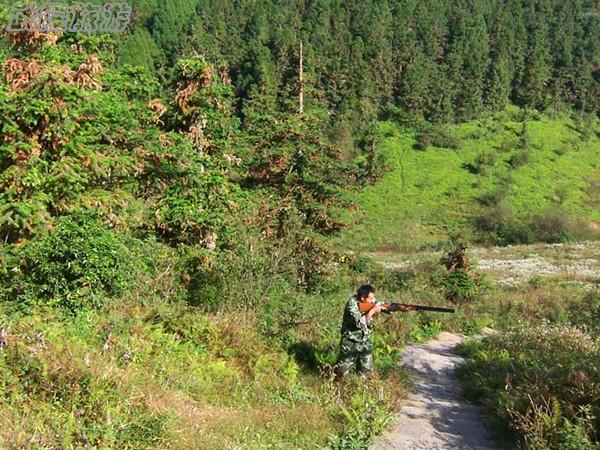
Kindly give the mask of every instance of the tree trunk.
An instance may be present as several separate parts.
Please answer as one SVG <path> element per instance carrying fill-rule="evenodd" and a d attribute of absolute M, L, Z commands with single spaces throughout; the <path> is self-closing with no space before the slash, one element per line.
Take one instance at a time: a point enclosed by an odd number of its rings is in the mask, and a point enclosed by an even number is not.
<path fill-rule="evenodd" d="M 303 67 L 303 43 L 304 42 L 300 41 L 300 49 L 299 72 L 299 113 L 302 114 L 304 110 L 304 90 Z"/>

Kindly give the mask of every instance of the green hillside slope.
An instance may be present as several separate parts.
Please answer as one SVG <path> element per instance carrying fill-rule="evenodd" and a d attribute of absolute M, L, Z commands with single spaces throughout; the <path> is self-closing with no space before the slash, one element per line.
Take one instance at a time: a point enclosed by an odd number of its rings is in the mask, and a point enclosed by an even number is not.
<path fill-rule="evenodd" d="M 503 241 L 502 233 L 484 233 L 494 229 L 494 221 L 502 224 L 508 221 L 523 227 L 529 222 L 553 221 L 568 228 L 568 236 L 585 235 L 596 227 L 594 222 L 600 220 L 600 140 L 597 122 L 581 124 L 566 116 L 561 117 L 535 116 L 522 123 L 520 110 L 512 109 L 505 112 L 449 128 L 447 140 L 459 142 L 457 149 L 430 146 L 423 150 L 418 149 L 418 133 L 404 130 L 390 122 L 381 123 L 380 130 L 384 137 L 379 150 L 393 168 L 379 182 L 350 197 L 354 205 L 345 212 L 345 218 L 349 225 L 337 241 L 342 247 L 357 250 L 388 250 L 434 246 L 449 235 L 459 233 L 468 238 Z"/>

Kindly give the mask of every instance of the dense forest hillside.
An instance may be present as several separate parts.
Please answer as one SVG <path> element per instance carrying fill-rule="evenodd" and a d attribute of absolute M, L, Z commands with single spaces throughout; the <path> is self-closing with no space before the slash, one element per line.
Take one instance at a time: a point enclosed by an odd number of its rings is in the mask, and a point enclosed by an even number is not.
<path fill-rule="evenodd" d="M 587 111 L 598 111 L 600 72 L 600 4 L 596 1 L 586 0 L 552 1 L 518 0 L 502 1 L 475 0 L 466 2 L 373 0 L 369 1 L 254 1 L 167 0 L 163 3 L 137 0 L 137 26 L 121 51 L 121 61 L 141 64 L 168 77 L 172 64 L 179 56 L 196 52 L 228 67 L 237 96 L 242 99 L 267 96 L 271 104 L 286 108 L 296 92 L 300 41 L 304 44 L 305 74 L 308 105 L 334 110 L 340 118 L 352 119 L 358 113 L 368 116 L 395 107 L 432 120 L 445 121 L 472 119 L 485 109 L 499 110 L 511 102 L 530 108 L 560 108 L 566 104 Z"/>

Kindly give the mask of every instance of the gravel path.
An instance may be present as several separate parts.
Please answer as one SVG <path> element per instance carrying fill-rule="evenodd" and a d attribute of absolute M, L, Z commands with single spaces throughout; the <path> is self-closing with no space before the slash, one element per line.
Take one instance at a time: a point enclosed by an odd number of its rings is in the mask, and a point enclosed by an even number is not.
<path fill-rule="evenodd" d="M 397 420 L 392 430 L 377 438 L 370 450 L 394 449 L 413 450 L 491 450 L 497 448 L 481 420 L 481 407 L 465 403 L 461 397 L 459 381 L 454 370 L 464 359 L 453 354 L 453 348 L 462 341 L 462 337 L 451 333 L 441 332 L 437 339 L 424 344 L 406 346 L 402 366 L 413 370 L 416 374 L 414 387 L 405 404 L 401 409 Z"/>
<path fill-rule="evenodd" d="M 600 241 L 588 241 L 576 244 L 541 244 L 482 248 L 469 248 L 467 252 L 475 268 L 498 284 L 516 287 L 537 277 L 563 283 L 578 284 L 587 289 L 595 289 L 600 282 Z M 416 254 L 375 253 L 371 255 L 385 267 L 393 269 L 408 270 L 420 262 L 438 260 L 443 252 L 421 252 Z"/>

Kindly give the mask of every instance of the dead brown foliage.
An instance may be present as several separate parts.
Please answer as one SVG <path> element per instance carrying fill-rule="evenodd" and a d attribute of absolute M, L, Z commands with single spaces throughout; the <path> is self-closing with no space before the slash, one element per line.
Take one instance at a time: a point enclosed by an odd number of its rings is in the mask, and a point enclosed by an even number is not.
<path fill-rule="evenodd" d="M 149 108 L 153 111 L 154 115 L 154 123 L 162 125 L 165 123 L 159 118 L 166 112 L 167 109 L 166 106 L 162 103 L 160 99 L 152 99 L 149 103 Z"/>
<path fill-rule="evenodd" d="M 28 61 L 12 58 L 6 60 L 3 65 L 6 83 L 11 85 L 10 92 L 17 92 L 25 89 L 32 83 L 33 79 L 41 73 L 43 69 L 40 59 L 32 59 Z"/>
<path fill-rule="evenodd" d="M 176 96 L 177 104 L 185 114 L 193 113 L 197 108 L 197 106 L 193 106 L 191 97 L 200 90 L 210 86 L 212 75 L 212 68 L 207 65 L 197 79 L 190 82 L 186 86 L 183 82 L 179 84 Z"/>
<path fill-rule="evenodd" d="M 1 35 L 8 38 L 14 46 L 25 47 L 30 50 L 38 49 L 42 45 L 48 45 L 55 46 L 58 38 L 63 33 L 56 33 L 40 32 L 36 31 L 32 32 L 28 31 L 12 32 L 3 31 Z"/>
<path fill-rule="evenodd" d="M 193 112 L 196 108 L 190 106 L 190 99 L 199 89 L 199 84 L 196 82 L 192 82 L 184 88 L 177 91 L 176 99 L 177 103 L 183 112 L 187 114 Z"/>
<path fill-rule="evenodd" d="M 204 132 L 205 127 L 206 129 L 207 123 L 203 117 L 199 117 L 190 127 L 189 131 L 187 135 L 190 140 L 195 147 L 203 151 L 207 149 L 211 145 Z"/>
<path fill-rule="evenodd" d="M 79 66 L 75 76 L 75 80 L 79 88 L 90 88 L 96 90 L 102 90 L 102 86 L 99 80 L 96 79 L 92 76 L 103 72 L 103 68 L 97 57 L 93 55 L 89 55 L 87 60 Z"/>
<path fill-rule="evenodd" d="M 102 89 L 101 83 L 92 76 L 103 72 L 103 68 L 98 59 L 94 55 L 90 55 L 87 60 L 78 67 L 77 72 L 66 66 L 43 66 L 41 60 L 36 58 L 25 60 L 14 58 L 7 59 L 3 65 L 6 83 L 10 85 L 9 93 L 14 93 L 26 90 L 35 82 L 44 78 L 44 87 L 52 87 L 59 83 L 74 84 L 81 88 Z"/>
<path fill-rule="evenodd" d="M 441 261 L 449 272 L 453 272 L 459 269 L 467 271 L 470 267 L 470 263 L 469 258 L 466 253 L 466 246 L 461 243 L 457 243 L 450 251 L 443 256 Z"/>

